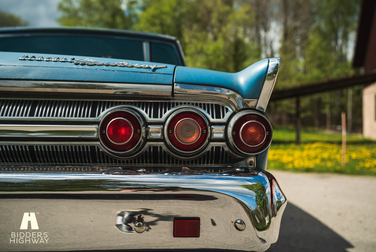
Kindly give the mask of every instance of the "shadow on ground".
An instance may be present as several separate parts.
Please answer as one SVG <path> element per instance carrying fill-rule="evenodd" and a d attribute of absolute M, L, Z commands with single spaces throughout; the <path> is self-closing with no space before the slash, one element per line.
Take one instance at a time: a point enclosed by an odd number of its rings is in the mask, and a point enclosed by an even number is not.
<path fill-rule="evenodd" d="M 268 252 L 300 252 L 304 251 L 337 252 L 344 252 L 349 248 L 354 248 L 350 243 L 333 231 L 323 223 L 313 217 L 291 203 L 288 203 L 282 220 L 280 234 L 279 238 L 277 243 L 272 245 Z"/>

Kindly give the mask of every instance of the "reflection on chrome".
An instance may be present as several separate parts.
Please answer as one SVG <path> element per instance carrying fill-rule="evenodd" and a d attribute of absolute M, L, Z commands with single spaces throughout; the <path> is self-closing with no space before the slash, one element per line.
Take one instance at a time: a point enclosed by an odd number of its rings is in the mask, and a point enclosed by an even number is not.
<path fill-rule="evenodd" d="M 19 219 L 16 211 L 5 211 L 14 205 L 27 211 L 39 211 L 39 225 L 52 237 L 43 249 L 50 250 L 62 247 L 66 250 L 108 249 L 196 249 L 201 248 L 264 251 L 277 241 L 282 213 L 286 206 L 286 199 L 274 177 L 266 172 L 246 172 L 235 175 L 208 174 L 198 175 L 168 175 L 158 174 L 138 175 L 80 174 L 3 174 L 0 178 L 0 210 L 3 214 L 2 218 L 12 220 Z M 173 218 L 201 218 L 200 237 L 187 239 L 173 237 Z M 8 242 L 1 240 L 0 246 L 6 250 L 22 250 L 12 246 Z M 79 238 L 86 241 L 84 243 L 71 243 Z M 125 236 L 130 233 L 134 233 L 131 240 Z M 54 238 L 53 234 L 60 234 L 60 238 Z M 0 227 L 1 232 L 9 231 Z M 47 218 L 53 222 L 43 221 Z M 67 187 L 70 191 L 62 191 Z"/>
<path fill-rule="evenodd" d="M 267 75 L 263 85 L 263 87 L 256 106 L 256 109 L 262 111 L 263 113 L 266 109 L 270 99 L 271 94 L 274 88 L 276 80 L 278 75 L 280 64 L 280 58 L 270 58 L 269 61 L 269 66 L 267 71 Z"/>
<path fill-rule="evenodd" d="M 116 222 L 115 226 L 122 232 L 129 233 L 142 233 L 145 231 L 149 231 L 150 227 L 149 226 L 145 221 L 143 215 L 146 212 L 151 209 L 139 209 L 135 210 L 124 210 L 117 213 Z"/>
<path fill-rule="evenodd" d="M 203 100 L 208 101 L 214 100 L 220 101 L 226 104 L 236 110 L 243 108 L 256 108 L 257 99 L 245 99 L 237 93 L 231 90 L 225 88 L 190 84 L 174 83 L 174 93 L 175 97 L 179 98 L 180 97 L 186 99 L 188 97 L 197 101 Z"/>
<path fill-rule="evenodd" d="M 146 84 L 130 84 L 125 85 L 121 83 L 111 83 L 89 82 L 80 82 L 58 81 L 43 81 L 25 80 L 27 81 L 19 80 L 0 80 L 0 91 L 5 92 L 17 92 L 17 97 L 21 94 L 40 93 L 44 94 L 43 99 L 46 97 L 45 93 L 53 93 L 55 97 L 58 93 L 68 94 L 77 94 L 89 96 L 92 99 L 97 96 L 106 96 L 104 95 L 116 96 L 137 98 L 138 97 L 143 99 L 147 96 L 151 97 L 156 96 L 160 99 L 164 97 L 170 98 L 172 89 L 170 85 Z"/>

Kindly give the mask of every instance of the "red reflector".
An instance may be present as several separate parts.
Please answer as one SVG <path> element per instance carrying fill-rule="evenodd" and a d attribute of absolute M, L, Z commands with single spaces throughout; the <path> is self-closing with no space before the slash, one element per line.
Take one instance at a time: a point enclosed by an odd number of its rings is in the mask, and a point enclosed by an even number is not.
<path fill-rule="evenodd" d="M 200 231 L 200 219 L 198 218 L 177 218 L 175 219 L 174 220 L 174 237 L 199 237 Z"/>

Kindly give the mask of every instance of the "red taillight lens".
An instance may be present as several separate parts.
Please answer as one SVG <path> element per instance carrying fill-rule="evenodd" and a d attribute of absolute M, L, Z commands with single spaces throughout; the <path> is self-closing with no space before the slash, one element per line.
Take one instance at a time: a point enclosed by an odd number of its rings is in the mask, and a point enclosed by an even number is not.
<path fill-rule="evenodd" d="M 175 219 L 174 220 L 174 237 L 199 237 L 200 233 L 200 219 L 198 218 L 177 218 Z"/>
<path fill-rule="evenodd" d="M 139 143 L 141 136 L 142 130 L 140 121 L 131 112 L 125 111 L 115 111 L 115 112 L 108 114 L 102 121 L 100 125 L 100 137 L 105 146 L 111 150 L 116 151 L 122 152 L 126 152 L 131 150 Z"/>
<path fill-rule="evenodd" d="M 199 138 L 201 134 L 201 128 L 197 121 L 194 120 L 190 118 L 184 118 L 177 123 L 175 127 L 175 135 L 178 140 L 182 143 L 187 145 L 195 143 Z"/>
<path fill-rule="evenodd" d="M 236 147 L 241 151 L 247 153 L 257 153 L 262 151 L 269 146 L 272 136 L 272 131 L 271 126 L 267 119 L 260 115 L 253 113 L 248 113 L 248 114 L 244 112 L 244 115 L 240 115 L 237 119 L 236 117 L 232 128 L 229 132 L 230 136 L 230 140 L 232 139 Z"/>
<path fill-rule="evenodd" d="M 133 134 L 133 128 L 130 122 L 124 118 L 116 118 L 111 121 L 110 122 L 107 127 L 107 135 L 110 141 L 115 144 L 120 145 L 127 143 L 132 138 Z"/>
<path fill-rule="evenodd" d="M 196 112 L 190 111 L 182 111 L 172 115 L 172 119 L 168 122 L 166 134 L 170 144 L 179 151 L 184 152 L 192 152 L 197 150 L 204 146 L 207 141 L 208 137 L 208 125 L 204 118 Z"/>
<path fill-rule="evenodd" d="M 244 144 L 251 147 L 255 147 L 260 145 L 261 144 L 265 141 L 266 133 L 265 128 L 260 122 L 256 121 L 248 121 L 247 123 L 243 124 L 243 125 L 240 130 L 240 137 Z"/>

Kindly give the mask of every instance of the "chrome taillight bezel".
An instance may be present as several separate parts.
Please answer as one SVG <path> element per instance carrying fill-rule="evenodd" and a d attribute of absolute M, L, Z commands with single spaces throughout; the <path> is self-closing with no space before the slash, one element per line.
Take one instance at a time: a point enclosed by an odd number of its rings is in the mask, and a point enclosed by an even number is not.
<path fill-rule="evenodd" d="M 133 155 L 140 150 L 145 141 L 145 122 L 142 116 L 136 111 L 128 107 L 116 107 L 107 111 L 101 117 L 101 121 L 98 128 L 98 134 L 100 142 L 104 149 L 109 152 L 118 156 L 129 156 Z M 128 115 L 132 116 L 132 120 L 137 122 L 139 124 L 134 126 L 131 122 L 130 124 L 132 128 L 132 134 L 131 138 L 137 136 L 137 139 L 131 148 L 124 150 L 120 150 L 113 147 L 115 146 L 123 146 L 128 144 L 129 140 L 121 144 L 113 142 L 108 135 L 107 131 L 108 127 L 113 120 L 121 118 L 126 120 L 126 121 L 130 122 L 130 119 L 117 116 L 112 117 L 113 115 L 120 114 L 124 113 Z"/>
<path fill-rule="evenodd" d="M 196 109 L 192 108 L 179 108 L 169 115 L 164 125 L 164 137 L 167 147 L 177 155 L 187 157 L 195 155 L 204 149 L 207 145 L 209 141 L 210 133 L 210 126 L 209 121 L 205 115 L 200 111 Z M 191 144 L 186 144 L 180 141 L 176 135 L 175 130 L 178 122 L 185 119 L 190 119 L 196 122 L 200 127 L 200 134 L 198 139 L 192 143 L 195 144 L 199 141 L 197 148 L 191 150 L 190 146 Z M 200 118 L 205 126 L 201 127 L 200 123 L 193 119 L 188 117 L 187 118 L 179 119 L 175 125 L 171 126 L 171 124 L 175 118 L 184 113 L 190 113 L 194 114 Z M 171 138 L 176 138 L 179 143 L 177 146 Z"/>
<path fill-rule="evenodd" d="M 227 132 L 226 136 L 230 148 L 239 153 L 245 155 L 256 155 L 261 153 L 269 147 L 271 143 L 273 132 L 272 126 L 270 122 L 265 115 L 257 111 L 253 110 L 243 110 L 233 116 L 229 122 L 227 126 Z M 241 130 L 236 131 L 235 128 L 238 128 L 235 124 L 247 116 L 249 116 L 250 120 L 246 121 L 239 129 L 243 129 L 244 125 L 250 122 L 256 122 L 262 125 L 262 126 L 265 131 L 265 136 L 262 142 L 256 145 L 250 145 L 245 142 L 242 138 L 240 134 Z M 244 144 L 237 144 L 238 140 L 236 139 L 239 138 Z"/>

